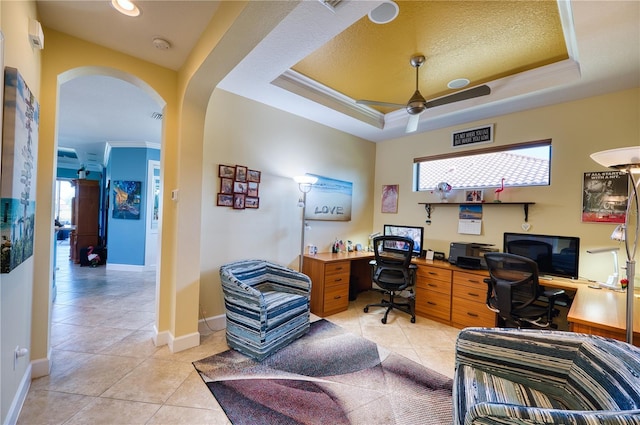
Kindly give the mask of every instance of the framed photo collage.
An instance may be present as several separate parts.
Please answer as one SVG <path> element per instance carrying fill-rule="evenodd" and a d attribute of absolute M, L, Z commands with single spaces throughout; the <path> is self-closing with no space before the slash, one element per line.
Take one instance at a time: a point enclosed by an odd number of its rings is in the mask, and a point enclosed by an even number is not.
<path fill-rule="evenodd" d="M 230 207 L 234 209 L 259 209 L 259 185 L 261 177 L 261 172 L 249 169 L 245 166 L 237 165 L 233 166 L 220 164 L 218 173 L 220 181 L 220 190 L 217 196 L 217 206 Z"/>

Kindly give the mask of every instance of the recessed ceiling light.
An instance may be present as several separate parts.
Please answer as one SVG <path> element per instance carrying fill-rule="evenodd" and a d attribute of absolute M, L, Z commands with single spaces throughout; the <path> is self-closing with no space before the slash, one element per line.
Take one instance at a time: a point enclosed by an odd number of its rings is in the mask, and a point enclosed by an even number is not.
<path fill-rule="evenodd" d="M 140 15 L 140 10 L 132 1 L 128 0 L 112 0 L 111 3 L 114 8 L 119 12 L 127 16 L 136 17 Z"/>
<path fill-rule="evenodd" d="M 470 82 L 468 79 L 464 78 L 459 78 L 457 79 L 452 80 L 446 85 L 451 89 L 459 89 L 467 86 Z"/>
<path fill-rule="evenodd" d="M 399 12 L 399 8 L 397 4 L 393 1 L 386 1 L 377 7 L 369 12 L 368 15 L 369 19 L 374 23 L 379 24 L 384 24 L 388 23 L 392 21 L 397 17 Z"/>

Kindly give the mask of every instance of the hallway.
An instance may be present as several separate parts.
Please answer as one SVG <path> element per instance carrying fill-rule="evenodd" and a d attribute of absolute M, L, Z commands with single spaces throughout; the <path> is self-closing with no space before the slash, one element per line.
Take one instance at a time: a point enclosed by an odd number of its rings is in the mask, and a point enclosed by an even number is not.
<path fill-rule="evenodd" d="M 222 424 L 228 423 L 226 416 L 193 368 L 191 362 L 227 349 L 224 331 L 201 330 L 201 346 L 172 355 L 167 346 L 155 347 L 152 341 L 155 310 L 155 272 L 128 272 L 108 270 L 105 266 L 83 268 L 68 261 L 68 240 L 57 246 L 57 269 L 56 276 L 57 294 L 52 313 L 51 341 L 53 365 L 50 376 L 34 379 L 17 424 L 120 424 L 195 423 Z"/>
<path fill-rule="evenodd" d="M 56 424 L 229 424 L 228 419 L 195 370 L 190 362 L 227 350 L 224 331 L 213 332 L 200 322 L 201 345 L 175 354 L 171 353 L 167 346 L 155 347 L 152 341 L 155 305 L 155 272 L 135 272 L 109 271 L 104 265 L 94 268 L 75 265 L 68 261 L 68 241 L 58 246 L 57 297 L 53 305 L 51 339 L 53 365 L 51 375 L 33 380 L 17 424 L 23 425 Z M 380 324 L 381 312 L 373 308 L 367 315 L 362 312 L 363 304 L 378 300 L 380 294 L 370 291 L 359 295 L 357 300 L 350 303 L 349 310 L 326 318 L 352 332 L 361 335 L 417 362 L 448 376 L 453 377 L 455 339 L 459 330 L 421 317 L 412 325 L 407 314 L 392 314 L 387 325 Z"/>

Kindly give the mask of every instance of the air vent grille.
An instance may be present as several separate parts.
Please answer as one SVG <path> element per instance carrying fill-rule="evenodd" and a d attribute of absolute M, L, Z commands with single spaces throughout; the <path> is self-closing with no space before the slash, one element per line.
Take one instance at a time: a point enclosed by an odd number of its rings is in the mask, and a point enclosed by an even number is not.
<path fill-rule="evenodd" d="M 163 118 L 163 114 L 158 112 L 155 112 L 151 114 L 151 118 L 157 120 L 162 120 Z"/>
<path fill-rule="evenodd" d="M 340 3 L 342 3 L 343 0 L 318 0 L 329 9 L 334 12 Z"/>

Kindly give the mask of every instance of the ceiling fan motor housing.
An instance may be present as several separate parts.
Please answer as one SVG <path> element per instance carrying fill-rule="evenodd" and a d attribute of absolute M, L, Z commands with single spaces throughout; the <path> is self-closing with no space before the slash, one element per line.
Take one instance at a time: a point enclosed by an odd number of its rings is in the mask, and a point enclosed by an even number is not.
<path fill-rule="evenodd" d="M 426 100 L 417 89 L 407 104 L 406 108 L 407 112 L 411 115 L 417 115 L 423 112 L 426 108 Z"/>

